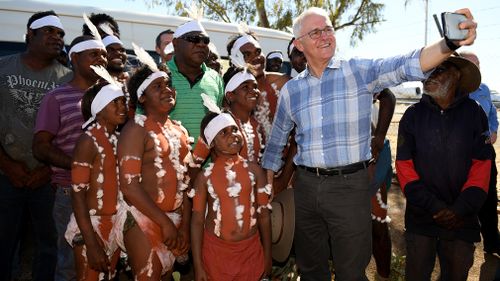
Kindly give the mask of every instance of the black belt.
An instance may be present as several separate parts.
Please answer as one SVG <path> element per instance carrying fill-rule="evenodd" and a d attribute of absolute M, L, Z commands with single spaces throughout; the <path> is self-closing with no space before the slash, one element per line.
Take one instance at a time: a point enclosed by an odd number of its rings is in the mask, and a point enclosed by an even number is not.
<path fill-rule="evenodd" d="M 311 167 L 300 165 L 296 166 L 298 167 L 309 172 L 314 173 L 317 175 L 327 175 L 331 176 L 336 175 L 340 175 L 351 174 L 356 172 L 362 169 L 365 169 L 371 164 L 372 160 L 367 160 L 365 161 L 359 162 L 343 166 L 336 167 L 332 168 L 323 168 Z"/>

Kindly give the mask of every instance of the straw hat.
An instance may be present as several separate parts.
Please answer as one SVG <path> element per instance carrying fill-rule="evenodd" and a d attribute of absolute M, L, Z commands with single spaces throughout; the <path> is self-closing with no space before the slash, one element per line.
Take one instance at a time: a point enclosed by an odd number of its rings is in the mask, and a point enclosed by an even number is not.
<path fill-rule="evenodd" d="M 272 205 L 271 221 L 272 227 L 272 255 L 273 259 L 279 262 L 284 262 L 288 257 L 292 246 L 294 234 L 295 222 L 294 196 L 293 189 L 286 189 L 278 194 L 273 200 Z"/>

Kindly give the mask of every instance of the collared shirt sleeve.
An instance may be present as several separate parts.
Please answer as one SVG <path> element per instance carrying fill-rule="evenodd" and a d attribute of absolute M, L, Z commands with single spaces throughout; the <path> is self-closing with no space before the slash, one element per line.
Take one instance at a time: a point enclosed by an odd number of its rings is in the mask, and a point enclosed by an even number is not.
<path fill-rule="evenodd" d="M 366 82 L 368 90 L 373 93 L 377 93 L 386 88 L 409 81 L 420 81 L 426 79 L 432 71 L 423 73 L 420 64 L 421 49 L 418 49 L 404 55 L 372 60 L 370 62 L 366 67 Z"/>
<path fill-rule="evenodd" d="M 497 109 L 495 105 L 493 103 L 491 97 L 491 93 L 489 89 L 486 85 L 482 84 L 485 86 L 485 89 L 487 96 L 488 101 L 490 106 L 489 105 L 489 110 L 487 113 L 489 128 L 490 132 L 492 133 L 496 133 L 498 129 L 499 122 L 498 121 L 497 113 Z"/>
<path fill-rule="evenodd" d="M 289 135 L 294 126 L 291 116 L 290 103 L 288 90 L 287 86 L 290 84 L 287 82 L 280 91 L 280 95 L 278 99 L 277 107 L 272 128 L 271 129 L 270 136 L 268 140 L 262 160 L 262 166 L 263 168 L 272 170 L 276 172 L 280 169 L 283 164 L 282 157 L 282 153 L 287 141 Z"/>

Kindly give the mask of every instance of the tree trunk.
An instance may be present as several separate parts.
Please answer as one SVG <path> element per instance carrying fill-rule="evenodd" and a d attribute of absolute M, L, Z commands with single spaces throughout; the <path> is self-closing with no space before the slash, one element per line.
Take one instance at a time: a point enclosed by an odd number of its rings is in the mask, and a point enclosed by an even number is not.
<path fill-rule="evenodd" d="M 259 26 L 269 28 L 270 26 L 269 21 L 267 17 L 267 13 L 265 7 L 265 0 L 255 0 L 256 6 L 258 12 L 259 20 Z"/>

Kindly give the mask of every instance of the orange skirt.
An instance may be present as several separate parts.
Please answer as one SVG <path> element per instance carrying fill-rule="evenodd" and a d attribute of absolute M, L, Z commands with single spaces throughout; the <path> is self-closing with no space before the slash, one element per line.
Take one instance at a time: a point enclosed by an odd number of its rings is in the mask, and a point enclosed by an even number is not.
<path fill-rule="evenodd" d="M 208 276 L 212 280 L 223 281 L 228 280 L 251 281 L 258 281 L 264 271 L 264 255 L 259 233 L 255 234 L 249 238 L 238 242 L 232 242 L 223 240 L 208 231 L 204 231 L 202 254 L 204 268 Z"/>

